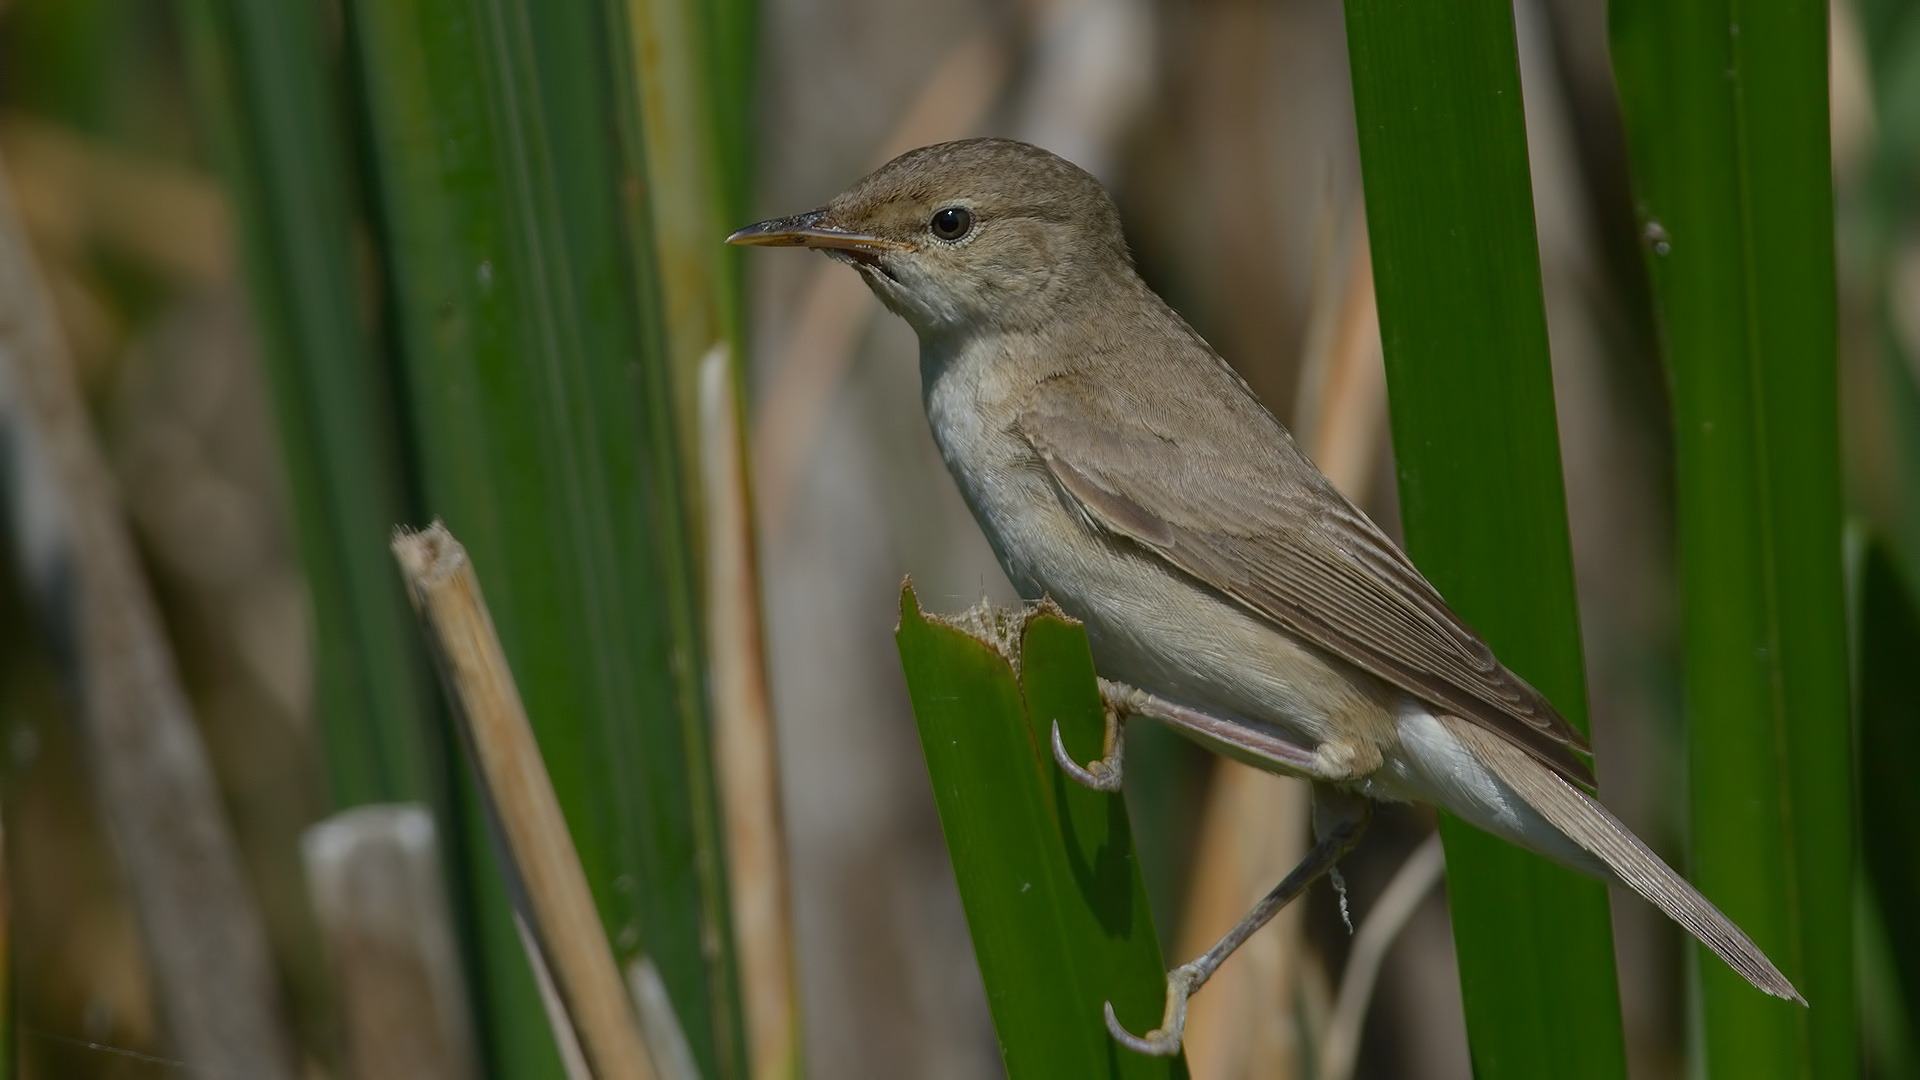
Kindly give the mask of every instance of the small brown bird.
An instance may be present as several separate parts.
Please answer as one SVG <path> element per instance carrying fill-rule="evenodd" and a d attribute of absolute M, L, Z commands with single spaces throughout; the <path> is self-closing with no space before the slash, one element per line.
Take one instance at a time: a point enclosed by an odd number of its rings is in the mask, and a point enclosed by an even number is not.
<path fill-rule="evenodd" d="M 1368 799 L 1432 803 L 1523 847 L 1645 896 L 1764 993 L 1805 1002 L 1748 937 L 1593 798 L 1587 744 L 1542 695 L 1502 666 L 1396 546 L 1319 472 L 1233 369 L 1136 275 L 1113 202 L 1092 175 L 1045 151 L 1019 142 L 980 138 L 907 152 L 813 212 L 757 223 L 728 237 L 733 244 L 816 247 L 854 267 L 884 304 L 917 330 L 925 411 L 944 459 L 1011 581 L 1024 597 L 1049 596 L 1087 626 L 1111 716 L 1107 757 L 1084 768 L 1069 760 L 1054 731 L 1055 758 L 1081 782 L 1112 791 L 1120 782 L 1118 716 L 1154 715 L 1222 753 L 1314 783 L 1316 844 L 1302 864 L 1208 954 L 1171 972 L 1163 1026 L 1143 1038 L 1126 1033 L 1107 1009 L 1112 1036 L 1140 1052 L 1174 1054 L 1180 1044 L 1187 1000 L 1228 954 L 1352 847 L 1366 824 Z"/>

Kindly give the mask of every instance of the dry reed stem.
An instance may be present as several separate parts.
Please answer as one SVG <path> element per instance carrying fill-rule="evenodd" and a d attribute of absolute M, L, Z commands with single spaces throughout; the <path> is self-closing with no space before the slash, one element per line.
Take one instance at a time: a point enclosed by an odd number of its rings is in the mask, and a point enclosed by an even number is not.
<path fill-rule="evenodd" d="M 596 1080 L 587 1062 L 577 1027 L 558 991 L 551 966 L 542 951 L 541 943 L 530 928 L 521 909 L 517 908 L 512 912 L 513 926 L 529 964 L 541 1005 L 555 1039 L 555 1044 L 565 1077 L 569 1080 Z"/>
<path fill-rule="evenodd" d="M 1313 316 L 1316 323 L 1330 316 L 1313 336 L 1324 342 L 1324 348 L 1310 348 L 1302 367 L 1301 416 L 1294 426 L 1309 455 L 1340 491 L 1358 504 L 1364 504 L 1371 490 L 1387 423 L 1386 383 L 1370 255 L 1363 218 L 1353 223 L 1347 243 L 1345 279 Z"/>
<path fill-rule="evenodd" d="M 424 532 L 398 534 L 392 544 L 444 684 L 493 822 L 517 908 L 522 906 L 523 930 L 537 961 L 543 960 L 572 1031 L 557 1032 L 563 1042 L 573 1033 L 595 1080 L 654 1080 L 655 1074 L 595 907 L 584 872 L 465 548 L 437 521 Z"/>
<path fill-rule="evenodd" d="M 1444 858 L 1438 831 L 1429 835 L 1404 862 L 1368 914 L 1356 934 L 1342 978 L 1335 1006 L 1319 1044 L 1317 1080 L 1349 1080 L 1357 1061 L 1360 1039 L 1373 990 L 1388 950 L 1418 909 L 1421 902 L 1444 874 Z"/>
<path fill-rule="evenodd" d="M 697 416 L 698 366 L 710 345 L 728 333 L 720 293 L 722 249 L 718 241 L 729 230 L 716 199 L 719 173 L 717 153 L 703 106 L 707 100 L 697 8 L 668 0 L 627 0 L 625 6 L 635 101 L 639 108 L 650 213 L 649 226 L 655 257 L 675 417 Z M 678 431 L 687 484 L 697 484 L 698 433 L 688 425 Z"/>
<path fill-rule="evenodd" d="M 760 1080 L 797 1076 L 801 1067 L 796 964 L 776 736 L 766 678 L 763 632 L 734 366 L 725 345 L 716 345 L 702 361 L 700 376 L 701 456 L 705 505 L 707 646 L 713 714 L 714 754 L 725 829 L 732 918 L 753 1076 Z"/>
<path fill-rule="evenodd" d="M 64 343 L 51 316 L 0 169 L 0 451 L 19 572 L 76 708 L 97 799 L 124 872 L 169 1031 L 179 1056 L 204 1075 L 290 1079 L 297 1071 L 263 921 L 250 897 L 214 777 L 120 506 L 117 490 L 92 431 Z"/>
<path fill-rule="evenodd" d="M 307 829 L 302 844 L 309 892 L 331 962 L 347 1074 L 357 1080 L 463 1080 L 479 1076 L 457 943 L 446 898 L 432 813 L 418 804 L 365 805 L 339 812 Z"/>

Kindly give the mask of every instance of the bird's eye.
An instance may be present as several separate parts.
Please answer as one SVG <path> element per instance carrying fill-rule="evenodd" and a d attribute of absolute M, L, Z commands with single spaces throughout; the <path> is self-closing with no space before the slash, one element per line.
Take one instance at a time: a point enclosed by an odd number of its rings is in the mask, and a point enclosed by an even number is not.
<path fill-rule="evenodd" d="M 955 242 L 967 234 L 972 224 L 972 216 L 966 208 L 954 206 L 942 209 L 934 214 L 930 223 L 930 229 L 937 238 Z"/>

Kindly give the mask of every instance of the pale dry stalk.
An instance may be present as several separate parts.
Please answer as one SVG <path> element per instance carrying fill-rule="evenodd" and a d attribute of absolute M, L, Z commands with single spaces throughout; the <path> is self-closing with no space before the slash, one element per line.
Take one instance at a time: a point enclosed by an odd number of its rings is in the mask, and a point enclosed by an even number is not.
<path fill-rule="evenodd" d="M 537 968 L 543 965 L 572 1030 L 558 1033 L 563 1043 L 575 1034 L 586 1065 L 595 1080 L 654 1080 L 655 1074 L 596 909 L 587 880 L 466 551 L 438 521 L 422 532 L 398 534 L 392 545 L 445 686 L 490 814 L 516 903 Z"/>

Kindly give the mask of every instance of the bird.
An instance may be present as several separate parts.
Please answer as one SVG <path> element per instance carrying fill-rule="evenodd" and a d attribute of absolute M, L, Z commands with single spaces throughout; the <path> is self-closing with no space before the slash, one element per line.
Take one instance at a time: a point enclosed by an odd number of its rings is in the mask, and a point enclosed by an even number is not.
<path fill-rule="evenodd" d="M 1024 598 L 1049 598 L 1085 626 L 1109 719 L 1105 754 L 1084 766 L 1069 757 L 1054 727 L 1053 756 L 1081 784 L 1116 791 L 1123 777 L 1119 725 L 1129 715 L 1153 716 L 1220 753 L 1312 783 L 1315 843 L 1303 861 L 1206 955 L 1170 971 L 1162 1025 L 1143 1036 L 1126 1031 L 1107 1005 L 1106 1024 L 1116 1041 L 1142 1054 L 1178 1053 L 1189 998 L 1235 948 L 1357 844 L 1374 801 L 1437 805 L 1493 835 L 1647 898 L 1762 992 L 1805 1004 L 1800 994 L 1747 935 L 1594 798 L 1589 745 L 1543 695 L 1505 667 L 1384 532 L 1329 482 L 1230 365 L 1137 274 L 1114 201 L 1094 176 L 1046 150 L 1015 140 L 987 138 L 942 143 L 905 152 L 813 211 L 752 224 L 726 237 L 734 245 L 812 247 L 854 268 L 882 303 L 916 331 L 924 410 L 941 456 L 1010 581 Z"/>

